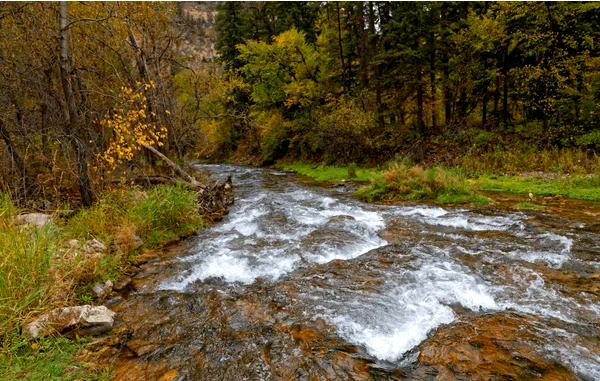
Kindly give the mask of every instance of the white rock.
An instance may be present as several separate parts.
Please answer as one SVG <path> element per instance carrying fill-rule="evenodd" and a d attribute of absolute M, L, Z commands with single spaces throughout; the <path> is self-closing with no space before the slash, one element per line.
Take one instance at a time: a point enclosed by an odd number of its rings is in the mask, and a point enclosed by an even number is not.
<path fill-rule="evenodd" d="M 72 239 L 68 241 L 68 245 L 72 248 L 75 248 L 79 246 L 79 241 L 76 239 Z"/>
<path fill-rule="evenodd" d="M 57 308 L 47 313 L 42 315 L 25 327 L 27 334 L 34 339 L 56 332 L 61 333 L 75 332 L 79 335 L 94 334 L 98 334 L 111 329 L 114 323 L 116 313 L 104 306 L 96 306 L 85 305 L 81 306 Z"/>
<path fill-rule="evenodd" d="M 36 226 L 41 227 L 53 222 L 51 215 L 40 213 L 29 213 L 27 214 L 23 214 L 16 216 L 15 221 L 19 224 L 28 224 Z"/>
<path fill-rule="evenodd" d="M 97 295 L 95 296 L 100 299 L 104 297 L 109 294 L 113 287 L 113 285 L 112 281 L 108 280 L 103 284 L 99 283 L 95 284 L 93 288 L 93 292 Z"/>
<path fill-rule="evenodd" d="M 83 248 L 84 251 L 88 254 L 104 253 L 107 249 L 105 245 L 100 241 L 96 239 L 93 239 L 86 242 Z"/>

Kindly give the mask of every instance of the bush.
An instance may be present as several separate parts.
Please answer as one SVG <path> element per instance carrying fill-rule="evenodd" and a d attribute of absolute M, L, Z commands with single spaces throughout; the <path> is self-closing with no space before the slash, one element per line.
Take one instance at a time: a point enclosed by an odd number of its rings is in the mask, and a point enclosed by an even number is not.
<path fill-rule="evenodd" d="M 427 199 L 443 203 L 483 202 L 485 198 L 476 195 L 468 187 L 463 177 L 453 173 L 440 167 L 434 167 L 426 169 L 420 166 L 411 166 L 402 163 L 394 164 L 379 177 L 372 180 L 370 185 L 360 188 L 357 193 L 358 196 L 368 201 L 422 200 Z"/>
<path fill-rule="evenodd" d="M 315 134 L 313 150 L 322 152 L 326 163 L 340 163 L 361 162 L 373 149 L 373 134 L 375 127 L 375 116 L 372 112 L 364 111 L 359 100 L 342 97 L 334 102 L 331 102 L 318 113 L 318 124 L 312 133 Z"/>

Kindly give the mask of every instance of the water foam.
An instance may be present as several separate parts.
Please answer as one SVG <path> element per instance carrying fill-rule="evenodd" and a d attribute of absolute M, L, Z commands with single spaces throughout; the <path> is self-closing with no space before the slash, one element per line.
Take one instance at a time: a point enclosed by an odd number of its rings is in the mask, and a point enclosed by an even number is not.
<path fill-rule="evenodd" d="M 238 282 L 250 284 L 260 277 L 275 280 L 295 269 L 302 263 L 324 263 L 337 259 L 352 259 L 387 243 L 376 234 L 386 225 L 380 213 L 364 209 L 359 203 L 345 202 L 302 189 L 297 189 L 286 192 L 277 192 L 265 190 L 260 194 L 240 199 L 225 221 L 202 233 L 198 245 L 184 261 L 193 265 L 176 279 L 163 283 L 160 287 L 164 289 L 183 290 L 196 281 L 203 281 L 209 278 L 221 278 L 227 282 Z M 337 222 L 331 221 L 339 217 Z"/>
<path fill-rule="evenodd" d="M 469 273 L 464 267 L 452 262 L 434 262 L 427 260 L 412 264 L 418 269 L 411 271 L 405 271 L 397 284 L 381 294 L 361 299 L 361 305 L 355 306 L 340 301 L 340 305 L 334 305 L 323 317 L 335 325 L 340 335 L 350 342 L 364 346 L 368 353 L 381 360 L 394 361 L 426 339 L 429 332 L 442 324 L 452 323 L 456 317 L 450 305 L 457 304 L 474 311 L 482 309 L 498 309 L 497 305 L 488 286 L 479 278 Z M 342 315 L 335 311 L 343 311 Z"/>

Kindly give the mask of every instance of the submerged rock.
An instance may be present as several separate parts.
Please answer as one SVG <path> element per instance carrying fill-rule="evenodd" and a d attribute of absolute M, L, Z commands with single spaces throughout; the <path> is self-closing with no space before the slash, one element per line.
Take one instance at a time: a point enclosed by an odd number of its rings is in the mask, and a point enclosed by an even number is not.
<path fill-rule="evenodd" d="M 27 214 L 22 214 L 15 217 L 15 221 L 19 224 L 26 224 L 33 225 L 39 227 L 43 227 L 53 222 L 52 216 L 47 214 L 39 213 L 29 213 Z"/>
<path fill-rule="evenodd" d="M 110 330 L 113 326 L 116 313 L 104 306 L 96 306 L 85 305 L 71 307 L 57 308 L 47 313 L 42 315 L 25 327 L 26 332 L 31 338 L 36 339 L 54 333 L 75 333 L 78 335 L 90 335 L 99 334 Z"/>
<path fill-rule="evenodd" d="M 440 379 L 518 379 L 577 380 L 576 376 L 562 364 L 548 358 L 543 341 L 531 326 L 531 321 L 535 317 L 506 313 L 485 314 L 468 322 L 461 322 L 441 327 L 426 341 L 421 344 L 418 359 L 420 364 L 432 367 L 436 370 Z"/>

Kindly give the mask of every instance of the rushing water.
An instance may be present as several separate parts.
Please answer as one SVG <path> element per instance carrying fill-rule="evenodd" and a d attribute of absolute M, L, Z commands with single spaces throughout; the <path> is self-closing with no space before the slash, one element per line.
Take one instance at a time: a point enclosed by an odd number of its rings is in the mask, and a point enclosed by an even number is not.
<path fill-rule="evenodd" d="M 157 285 L 158 292 L 177 298 L 215 290 L 240 311 L 241 296 L 259 300 L 252 308 L 260 311 L 285 292 L 286 302 L 295 308 L 283 318 L 269 317 L 268 325 L 321 322 L 333 330 L 327 334 L 340 338 L 338 345 L 355 345 L 356 357 L 368 360 L 382 378 L 392 378 L 392 369 L 403 369 L 401 375 L 410 378 L 430 378 L 450 369 L 454 376 L 485 377 L 448 363 L 475 352 L 478 361 L 491 363 L 501 369 L 504 359 L 487 353 L 490 348 L 508 353 L 510 364 L 527 368 L 526 375 L 553 375 L 543 368 L 551 364 L 577 379 L 600 380 L 600 301 L 598 287 L 600 264 L 600 235 L 585 222 L 569 219 L 557 220 L 539 213 L 535 215 L 487 209 L 475 210 L 416 205 L 387 206 L 362 203 L 354 199 L 344 187 L 328 189 L 310 186 L 285 173 L 232 166 L 202 166 L 218 176 L 233 175 L 236 192 L 236 203 L 223 221 L 200 233 L 190 248 L 181 256 L 170 262 L 177 270 Z M 252 379 L 277 378 L 272 371 L 263 374 L 256 370 Z M 500 376 L 513 373 L 493 368 L 487 375 Z M 467 331 L 473 337 L 467 349 L 462 349 Z M 427 364 L 427 371 L 419 374 L 420 364 Z M 527 365 L 521 365 L 521 356 L 527 359 Z M 449 344 L 443 341 L 455 336 Z"/>

